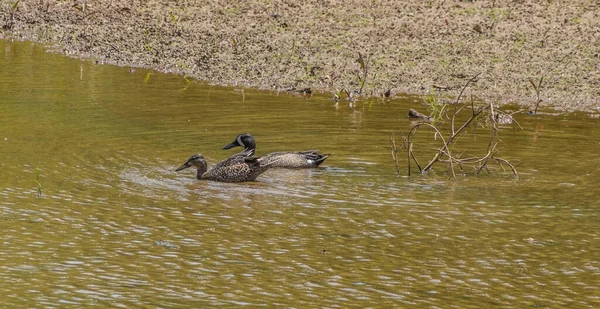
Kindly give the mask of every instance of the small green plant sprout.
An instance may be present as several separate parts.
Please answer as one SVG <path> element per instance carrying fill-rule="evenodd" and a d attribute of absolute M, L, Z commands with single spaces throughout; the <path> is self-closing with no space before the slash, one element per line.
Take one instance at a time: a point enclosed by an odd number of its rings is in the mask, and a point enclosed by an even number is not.
<path fill-rule="evenodd" d="M 448 104 L 443 102 L 437 94 L 433 93 L 429 93 L 425 98 L 426 104 L 428 105 L 428 109 L 430 113 L 431 122 L 435 123 L 442 120 L 447 111 Z"/>
<path fill-rule="evenodd" d="M 11 6 L 11 10 L 12 12 L 16 12 L 18 8 L 18 6 L 20 2 L 20 0 L 18 0 L 14 2 L 13 3 Z"/>
<path fill-rule="evenodd" d="M 75 3 L 72 7 L 78 10 L 82 13 L 84 19 L 88 17 L 93 14 L 97 13 L 99 11 L 93 12 L 89 12 L 86 0 L 83 0 L 81 5 L 80 5 L 77 3 Z"/>
<path fill-rule="evenodd" d="M 330 99 L 337 102 L 341 99 L 342 95 L 348 92 L 346 88 L 342 88 L 333 93 L 333 97 Z"/>
<path fill-rule="evenodd" d="M 180 90 L 185 91 L 191 86 L 192 82 L 192 81 L 186 73 L 183 78 L 186 83 L 186 85 Z"/>
<path fill-rule="evenodd" d="M 149 42 L 150 32 L 150 30 L 148 29 L 146 29 L 145 38 L 145 44 L 144 42 L 145 47 L 148 51 L 152 51 L 152 48 Z"/>
<path fill-rule="evenodd" d="M 169 12 L 169 16 L 171 20 L 174 24 L 177 24 L 179 22 L 180 18 L 179 16 L 175 16 L 173 12 Z"/>
<path fill-rule="evenodd" d="M 365 56 L 361 53 L 358 54 L 358 59 L 356 60 L 359 66 L 360 71 L 357 75 L 358 83 L 359 81 L 360 88 L 358 92 L 362 94 L 362 92 L 366 83 L 366 81 L 368 73 L 370 61 L 370 57 L 369 55 Z"/>

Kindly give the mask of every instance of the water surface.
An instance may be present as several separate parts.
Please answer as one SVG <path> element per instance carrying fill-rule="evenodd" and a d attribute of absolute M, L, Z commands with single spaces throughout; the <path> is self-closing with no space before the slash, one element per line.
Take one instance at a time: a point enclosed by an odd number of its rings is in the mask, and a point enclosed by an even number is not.
<path fill-rule="evenodd" d="M 183 77 L 79 61 L 44 52 L 42 47 L 28 43 L 0 42 L 0 151 L 2 174 L 0 181 L 0 220 L 3 232 L 0 250 L 0 297 L 4 308 L 49 307 L 141 307 L 186 308 L 225 306 L 364 308 L 471 308 L 494 307 L 517 308 L 596 308 L 600 306 L 600 248 L 598 119 L 583 114 L 516 116 L 524 131 L 502 128 L 499 156 L 519 164 L 520 179 L 494 165 L 491 174 L 460 176 L 451 182 L 440 165 L 434 175 L 408 177 L 403 163 L 397 176 L 390 153 L 389 133 L 406 132 L 411 124 L 405 117 L 409 108 L 426 109 L 418 97 L 336 104 L 325 96 L 302 97 L 185 82 Z M 318 170 L 270 170 L 253 183 L 229 184 L 194 180 L 193 171 L 173 172 L 192 153 L 203 153 L 212 165 L 235 152 L 220 150 L 242 132 L 250 132 L 257 138 L 258 154 L 284 150 L 318 149 L 333 154 Z M 478 133 L 460 141 L 470 154 L 484 154 L 488 136 Z M 429 133 L 420 131 L 421 149 L 435 149 Z"/>

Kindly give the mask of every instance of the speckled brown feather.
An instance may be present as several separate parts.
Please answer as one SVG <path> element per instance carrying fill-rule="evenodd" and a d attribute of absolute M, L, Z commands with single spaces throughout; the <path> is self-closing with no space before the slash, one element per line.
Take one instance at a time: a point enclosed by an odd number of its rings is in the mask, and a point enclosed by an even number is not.
<path fill-rule="evenodd" d="M 250 151 L 244 151 L 218 163 L 209 170 L 208 169 L 206 161 L 202 155 L 196 154 L 192 156 L 180 167 L 175 171 L 179 171 L 192 166 L 197 167 L 197 179 L 202 179 L 223 182 L 240 182 L 253 181 L 261 174 L 267 170 L 272 164 L 259 157 L 250 157 Z"/>

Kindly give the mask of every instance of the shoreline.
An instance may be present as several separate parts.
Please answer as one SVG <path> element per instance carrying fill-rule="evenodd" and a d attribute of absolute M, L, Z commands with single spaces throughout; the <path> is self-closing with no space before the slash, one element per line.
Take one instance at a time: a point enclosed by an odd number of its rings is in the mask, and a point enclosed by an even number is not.
<path fill-rule="evenodd" d="M 538 101 L 532 84 L 544 79 L 540 91 L 541 107 L 567 111 L 597 112 L 600 106 L 600 3 L 575 0 L 568 8 L 558 3 L 484 1 L 423 4 L 419 1 L 385 1 L 376 3 L 324 1 L 316 3 L 311 1 L 271 3 L 253 0 L 240 3 L 235 1 L 212 1 L 219 4 L 204 5 L 191 1 L 175 6 L 164 5 L 159 1 L 124 0 L 84 2 L 4 1 L 0 2 L 0 39 L 26 40 L 51 46 L 51 50 L 76 58 L 91 58 L 103 63 L 144 68 L 183 75 L 214 84 L 280 91 L 301 91 L 309 87 L 314 92 L 338 93 L 343 89 L 353 92 L 362 89 L 361 97 L 380 97 L 390 89 L 392 94 L 457 96 L 464 84 L 472 77 L 481 73 L 476 83 L 468 88 L 468 94 L 487 102 L 508 103 L 531 108 Z"/>

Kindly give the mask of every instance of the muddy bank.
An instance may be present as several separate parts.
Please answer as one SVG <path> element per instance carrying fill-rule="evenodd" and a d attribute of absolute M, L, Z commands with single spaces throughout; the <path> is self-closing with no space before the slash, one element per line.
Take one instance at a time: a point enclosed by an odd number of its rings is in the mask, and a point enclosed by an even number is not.
<path fill-rule="evenodd" d="M 568 6 L 559 1 L 317 1 L 180 1 L 176 2 L 126 0 L 68 1 L 31 0 L 14 1 L 0 0 L 0 37 L 41 42 L 73 57 L 91 57 L 103 62 L 178 73 L 214 83 L 281 90 L 310 88 L 317 91 L 336 92 L 343 88 L 362 91 L 364 95 L 380 95 L 391 88 L 392 95 L 400 93 L 421 94 L 433 92 L 456 95 L 464 83 L 475 74 L 483 73 L 471 89 L 474 96 L 500 103 L 513 102 L 528 106 L 536 102 L 536 94 L 529 80 L 539 81 L 544 76 L 540 93 L 542 105 L 569 110 L 597 110 L 600 106 L 600 1 L 571 1 Z M 358 54 L 364 55 L 362 67 Z"/>

